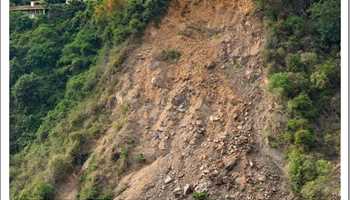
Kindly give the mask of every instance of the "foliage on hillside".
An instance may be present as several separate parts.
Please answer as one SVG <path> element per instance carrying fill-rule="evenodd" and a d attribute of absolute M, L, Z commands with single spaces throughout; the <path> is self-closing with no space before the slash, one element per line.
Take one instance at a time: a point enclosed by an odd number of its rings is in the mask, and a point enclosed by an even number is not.
<path fill-rule="evenodd" d="M 112 65 L 106 66 L 105 57 L 112 47 L 120 52 L 125 41 L 134 35 L 141 33 L 148 23 L 153 20 L 158 20 L 161 14 L 165 12 L 168 4 L 168 0 L 128 0 L 119 5 L 116 0 L 89 2 L 73 1 L 68 5 L 50 5 L 50 11 L 47 15 L 32 19 L 17 13 L 11 13 L 11 39 L 10 44 L 11 50 L 11 127 L 10 131 L 11 159 L 11 195 L 13 199 L 51 199 L 55 192 L 55 186 L 69 173 L 84 163 L 87 158 L 88 152 L 84 147 L 107 129 L 109 111 L 104 108 L 110 92 L 114 89 L 105 86 L 113 79 L 114 85 L 117 80 L 111 77 L 118 72 L 118 68 L 122 62 L 122 57 Z M 100 198 L 99 194 L 104 195 L 102 191 L 97 191 L 93 197 L 80 197 L 80 199 Z M 99 9 L 107 7 L 109 12 L 98 13 Z"/>
<path fill-rule="evenodd" d="M 256 0 L 257 8 L 263 13 L 268 37 L 265 52 L 265 60 L 268 68 L 269 82 L 269 89 L 279 100 L 284 107 L 288 119 L 284 129 L 279 135 L 268 135 L 271 144 L 286 148 L 288 160 L 288 170 L 293 191 L 302 198 L 310 200 L 323 199 L 330 199 L 332 195 L 337 195 L 339 191 L 339 183 L 335 185 L 326 185 L 333 183 L 331 174 L 333 166 L 330 161 L 339 159 L 340 101 L 340 0 L 293 1 L 281 0 L 276 1 L 270 0 Z M 322 187 L 326 189 L 321 191 Z"/>
<path fill-rule="evenodd" d="M 74 74 L 71 66 L 59 65 L 59 61 L 62 56 L 65 45 L 71 43 L 79 30 L 86 22 L 87 15 L 83 12 L 86 6 L 78 1 L 68 6 L 63 5 L 52 9 L 52 13 L 59 12 L 60 15 L 41 16 L 35 19 L 29 19 L 27 16 L 20 13 L 11 13 L 10 40 L 10 53 L 11 71 L 10 76 L 11 98 L 11 113 L 10 117 L 11 121 L 11 153 L 18 152 L 35 138 L 35 133 L 47 113 L 63 96 L 66 81 L 70 76 Z M 76 70 L 76 73 L 80 73 L 83 69 Z"/>

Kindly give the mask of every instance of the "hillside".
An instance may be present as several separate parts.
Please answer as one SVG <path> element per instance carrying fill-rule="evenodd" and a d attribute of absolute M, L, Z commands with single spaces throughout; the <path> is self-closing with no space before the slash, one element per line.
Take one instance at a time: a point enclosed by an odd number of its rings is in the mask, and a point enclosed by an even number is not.
<path fill-rule="evenodd" d="M 281 15 L 270 1 L 233 0 L 180 0 L 128 1 L 106 0 L 97 3 L 68 5 L 55 11 L 67 14 L 65 19 L 54 15 L 32 22 L 21 16 L 14 19 L 33 24 L 28 28 L 19 28 L 19 24 L 12 28 L 13 52 L 12 67 L 12 86 L 11 195 L 13 199 L 100 200 L 160 200 L 183 199 L 205 200 L 236 199 L 266 200 L 297 199 L 339 199 L 339 153 L 337 139 L 339 132 L 338 103 L 339 87 L 337 81 L 338 41 L 331 41 L 333 47 L 328 49 L 322 47 L 299 48 L 289 42 L 283 54 L 280 49 L 285 44 L 282 34 L 293 35 L 286 32 L 304 23 L 294 19 L 290 21 L 287 31 L 277 25 L 295 11 L 278 9 Z M 311 48 L 317 52 L 318 59 L 312 63 L 311 59 L 293 59 L 293 71 L 289 71 L 290 62 L 280 61 L 295 54 L 310 53 Z M 332 99 L 333 110 L 311 110 L 318 105 L 315 94 L 322 94 L 326 103 L 328 98 Z M 298 84 L 302 76 L 321 87 L 306 89 Z M 34 50 L 30 44 L 43 43 L 43 34 L 51 44 Z M 36 57 L 40 49 L 54 49 L 58 51 L 48 52 L 46 57 Z M 24 41 L 22 35 L 37 34 L 39 39 Z M 271 30 L 276 30 L 278 41 L 271 42 Z M 300 95 L 308 96 L 311 103 L 306 104 Z M 275 12 L 275 21 L 269 18 L 271 9 Z M 333 131 L 326 141 L 322 133 Z M 298 71 L 301 65 L 307 68 L 305 72 Z M 314 3 L 316 8 L 323 5 L 321 1 Z M 54 29 L 45 30 L 44 26 L 52 27 L 56 24 Z M 329 116 L 326 123 L 322 123 L 325 116 Z M 304 9 L 297 5 L 296 12 Z M 325 70 L 313 75 L 317 69 Z M 323 76 L 333 78 L 329 81 L 325 80 Z M 287 79 L 279 76 L 288 73 Z M 22 50 L 23 42 L 28 49 Z"/>

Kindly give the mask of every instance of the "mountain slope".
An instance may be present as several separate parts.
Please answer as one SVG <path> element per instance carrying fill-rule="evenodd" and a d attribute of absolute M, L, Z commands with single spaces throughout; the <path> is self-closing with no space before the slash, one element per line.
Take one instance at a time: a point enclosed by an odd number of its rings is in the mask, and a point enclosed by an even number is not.
<path fill-rule="evenodd" d="M 288 199 L 290 196 L 280 163 L 274 161 L 267 152 L 262 150 L 261 136 L 265 123 L 264 117 L 269 104 L 263 95 L 263 88 L 265 84 L 261 54 L 264 42 L 262 22 L 253 13 L 253 3 L 248 1 L 173 1 L 167 14 L 157 28 L 152 26 L 147 28 L 141 45 L 133 49 L 123 64 L 119 84 L 115 85 L 114 103 L 111 121 L 119 124 L 121 110 L 127 107 L 122 126 L 112 126 L 96 143 L 93 152 L 79 173 L 88 173 L 100 180 L 102 185 L 109 184 L 114 185 L 114 199 L 173 199 L 181 197 L 188 199 L 193 198 L 187 193 L 183 195 L 183 189 L 186 185 L 196 192 L 208 193 L 211 199 Z M 123 168 L 116 168 L 123 161 Z M 96 165 L 91 173 L 91 165 Z"/>
<path fill-rule="evenodd" d="M 288 1 L 288 6 L 284 7 L 285 1 L 251 0 L 104 0 L 86 2 L 76 1 L 56 9 L 54 13 L 32 21 L 24 16 L 16 16 L 22 26 L 14 26 L 13 65 L 13 104 L 17 109 L 12 111 L 15 120 L 12 127 L 13 147 L 11 158 L 11 197 L 16 200 L 40 199 L 73 200 L 161 200 L 184 199 L 204 200 L 237 199 L 257 200 L 306 199 L 339 199 L 338 191 L 339 183 L 337 124 L 338 81 L 337 34 L 328 34 L 331 27 L 326 22 L 337 20 L 337 0 L 331 0 L 330 5 L 335 8 L 323 19 L 322 13 L 328 12 L 326 1 L 311 3 L 300 1 Z M 67 28 L 62 41 L 58 40 L 49 45 L 57 47 L 48 56 L 39 58 L 42 65 L 33 65 L 47 45 L 36 46 L 46 34 L 50 33 L 43 44 L 50 42 L 56 35 L 47 25 Z M 304 26 L 313 23 L 324 25 L 315 32 Z M 63 21 L 54 22 L 57 13 L 69 13 Z M 327 105 L 327 98 L 336 103 L 327 109 L 317 108 L 318 105 Z M 28 43 L 24 39 L 37 31 L 38 36 Z M 34 127 L 31 121 L 36 111 L 40 111 Z M 309 7 L 314 9 L 308 18 Z M 30 102 L 26 98 L 34 94 Z M 52 97 L 53 101 L 48 102 L 47 97 Z M 332 116 L 324 121 L 323 116 Z M 79 9 L 72 9 L 76 3 Z M 51 88 L 60 88 L 58 92 Z M 43 109 L 43 103 L 49 104 Z M 332 45 L 328 47 L 328 39 Z"/>

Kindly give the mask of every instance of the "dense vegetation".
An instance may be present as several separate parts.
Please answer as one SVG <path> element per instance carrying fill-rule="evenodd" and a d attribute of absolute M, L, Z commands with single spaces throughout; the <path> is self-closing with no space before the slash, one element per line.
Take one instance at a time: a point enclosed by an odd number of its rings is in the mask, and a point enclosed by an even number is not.
<path fill-rule="evenodd" d="M 340 0 L 313 0 L 309 1 L 299 0 L 294 1 L 284 0 L 256 0 L 256 4 L 259 10 L 263 14 L 267 32 L 267 40 L 265 52 L 265 61 L 268 68 L 269 84 L 269 90 L 276 96 L 283 107 L 281 112 L 286 113 L 287 121 L 282 121 L 283 125 L 278 134 L 268 133 L 268 140 L 272 146 L 286 149 L 288 163 L 288 171 L 293 191 L 303 199 L 312 200 L 331 199 L 332 195 L 339 195 L 339 181 L 334 174 L 338 169 L 334 166 L 339 162 L 340 102 Z M 276 118 L 275 124 L 279 123 Z"/>
<path fill-rule="evenodd" d="M 10 49 L 11 73 L 10 77 L 11 97 L 11 153 L 16 153 L 32 142 L 35 138 L 35 133 L 49 110 L 53 108 L 63 96 L 66 83 L 70 76 L 77 74 L 86 69 L 91 61 L 86 61 L 85 66 L 65 65 L 60 65 L 61 60 L 67 59 L 68 55 L 67 51 L 69 47 L 67 44 L 74 44 L 74 40 L 86 45 L 90 43 L 97 46 L 98 38 L 91 33 L 83 38 L 81 31 L 78 35 L 79 30 L 86 22 L 87 18 L 87 14 L 83 12 L 86 7 L 83 3 L 76 2 L 68 6 L 56 6 L 52 8 L 50 17 L 44 16 L 32 20 L 20 13 L 11 13 L 10 40 Z M 83 53 L 80 57 L 84 57 Z"/>
<path fill-rule="evenodd" d="M 83 164 L 87 157 L 87 150 L 82 147 L 95 138 L 107 128 L 104 124 L 108 124 L 108 112 L 104 109 L 108 96 L 117 80 L 108 83 L 110 87 L 106 87 L 107 81 L 111 81 L 112 75 L 117 73 L 123 60 L 123 49 L 127 44 L 127 39 L 141 33 L 150 21 L 159 21 L 160 17 L 166 10 L 168 4 L 168 0 L 102 0 L 100 1 L 73 1 L 69 4 L 56 4 L 49 1 L 49 13 L 32 19 L 21 13 L 11 13 L 10 48 L 11 75 L 10 79 L 11 99 L 10 129 L 11 163 L 11 198 L 16 199 L 36 199 L 41 200 L 52 199 L 55 192 L 55 187 L 67 174 Z M 82 180 L 83 189 L 79 193 L 79 199 L 111 199 L 112 195 L 104 191 L 107 188 L 95 188 L 96 183 L 90 179 Z M 111 50 L 118 55 L 111 65 L 107 64 L 103 55 L 107 55 Z M 12 2 L 20 4 L 25 1 Z"/>

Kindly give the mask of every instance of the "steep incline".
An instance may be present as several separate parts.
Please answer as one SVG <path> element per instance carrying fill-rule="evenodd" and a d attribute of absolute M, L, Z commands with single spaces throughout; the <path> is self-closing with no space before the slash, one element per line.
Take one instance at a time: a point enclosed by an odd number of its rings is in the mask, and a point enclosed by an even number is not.
<path fill-rule="evenodd" d="M 260 141 L 263 129 L 266 124 L 265 117 L 269 106 L 264 94 L 265 77 L 262 63 L 261 52 L 264 42 L 262 21 L 254 15 L 253 3 L 249 0 L 174 0 L 171 4 L 169 12 L 160 23 L 158 28 L 151 26 L 147 29 L 142 44 L 128 54 L 119 83 L 116 87 L 115 102 L 113 119 L 114 124 L 97 143 L 93 155 L 84 165 L 82 171 L 87 170 L 92 162 L 96 163 L 97 172 L 101 178 L 101 183 L 115 185 L 115 200 L 172 199 L 192 199 L 189 191 L 208 192 L 210 199 L 262 199 L 277 200 L 293 198 L 288 191 L 284 174 L 280 166 L 264 151 Z M 116 168 L 115 159 L 110 158 L 117 155 L 118 162 L 123 159 L 124 167 Z M 122 120 L 118 113 L 123 109 L 127 114 Z M 128 156 L 119 156 L 126 147 Z M 175 62 L 179 52 L 182 56 Z M 164 55 L 168 55 L 169 59 L 164 59 Z"/>

